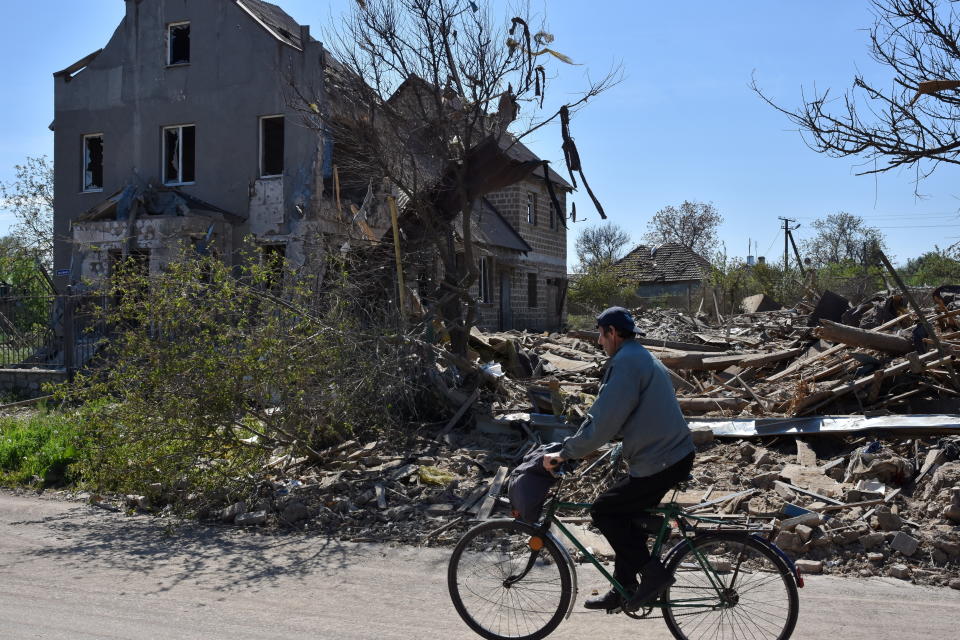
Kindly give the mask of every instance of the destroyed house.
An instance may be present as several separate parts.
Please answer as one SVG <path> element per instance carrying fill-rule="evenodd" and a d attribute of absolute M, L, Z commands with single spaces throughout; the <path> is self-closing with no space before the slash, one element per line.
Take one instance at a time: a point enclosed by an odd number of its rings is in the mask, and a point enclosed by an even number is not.
<path fill-rule="evenodd" d="M 527 329 L 537 331 L 556 331 L 566 324 L 566 196 L 573 188 L 552 169 L 538 168 L 524 180 L 488 195 L 478 202 L 474 211 L 474 228 L 478 246 L 480 277 L 471 290 L 478 299 L 478 327 L 489 330 Z M 535 155 L 521 143 L 512 139 L 504 143 L 508 155 L 519 160 L 536 159 Z M 544 178 L 551 181 L 562 210 L 556 211 L 548 192 Z"/>
<path fill-rule="evenodd" d="M 331 146 L 307 126 L 291 104 L 288 91 L 293 84 L 306 94 L 323 97 L 324 47 L 279 7 L 259 0 L 126 0 L 126 15 L 104 48 L 55 73 L 55 117 L 51 126 L 55 139 L 55 266 L 58 287 L 93 280 L 108 274 L 117 257 L 135 254 L 154 273 L 187 246 L 201 247 L 232 260 L 244 237 L 253 236 L 264 253 L 285 255 L 297 264 L 305 261 L 319 232 L 338 230 L 320 201 L 332 170 Z"/>
<path fill-rule="evenodd" d="M 639 245 L 614 264 L 612 268 L 619 278 L 634 289 L 639 297 L 686 296 L 701 288 L 710 271 L 710 262 L 686 246 L 679 243 L 667 243 L 657 246 Z"/>
<path fill-rule="evenodd" d="M 126 0 L 126 15 L 104 48 L 55 73 L 55 116 L 51 126 L 55 140 L 55 265 L 57 286 L 93 282 L 109 274 L 117 260 L 132 256 L 153 274 L 190 247 L 236 262 L 243 239 L 252 237 L 265 257 L 283 256 L 301 268 L 322 255 L 326 248 L 389 237 L 390 218 L 385 206 L 366 204 L 372 195 L 383 196 L 381 183 L 346 176 L 337 166 L 339 150 L 323 120 L 340 66 L 317 40 L 279 7 L 261 0 Z M 524 180 L 476 201 L 479 279 L 472 292 L 479 297 L 479 325 L 485 328 L 556 329 L 564 323 L 566 243 L 565 208 L 570 185 L 552 170 L 547 171 L 561 206 L 556 211 L 545 185 L 542 167 Z M 540 160 L 520 142 L 505 136 L 502 151 L 512 159 L 528 163 Z M 300 96 L 316 96 L 316 102 L 305 115 Z M 349 215 L 353 203 L 365 213 L 360 223 Z"/>

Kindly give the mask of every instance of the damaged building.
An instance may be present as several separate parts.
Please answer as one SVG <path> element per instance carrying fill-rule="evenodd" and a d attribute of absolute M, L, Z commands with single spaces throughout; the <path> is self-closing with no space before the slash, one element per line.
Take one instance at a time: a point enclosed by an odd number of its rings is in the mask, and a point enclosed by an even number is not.
<path fill-rule="evenodd" d="M 369 242 L 384 237 L 391 225 L 386 206 L 361 206 L 382 191 L 369 180 L 365 188 L 337 173 L 337 148 L 323 121 L 329 67 L 337 64 L 306 25 L 300 25 L 278 6 L 259 0 L 126 0 L 126 15 L 105 47 L 54 73 L 55 93 L 55 281 L 58 288 L 91 283 L 109 274 L 117 261 L 131 256 L 153 274 L 190 247 L 237 263 L 244 240 L 252 237 L 263 257 L 283 256 L 297 267 L 319 262 L 327 247 L 341 248 L 345 241 Z M 492 329 L 556 329 L 565 322 L 566 231 L 562 216 L 547 194 L 542 173 L 488 196 L 476 205 L 481 278 L 473 287 L 480 300 L 480 325 Z M 563 209 L 571 185 L 549 170 Z M 537 157 L 517 141 L 506 153 L 528 161 Z M 293 96 L 315 96 L 314 113 L 305 112 Z M 360 205 L 365 217 L 350 216 L 351 204 Z"/>

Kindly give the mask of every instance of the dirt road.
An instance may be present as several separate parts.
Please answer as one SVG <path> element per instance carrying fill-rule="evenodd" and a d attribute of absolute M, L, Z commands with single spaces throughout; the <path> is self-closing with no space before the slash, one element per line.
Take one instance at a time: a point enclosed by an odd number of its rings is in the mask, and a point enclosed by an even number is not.
<path fill-rule="evenodd" d="M 308 535 L 269 536 L 248 531 L 188 525 L 167 531 L 160 520 L 144 516 L 128 517 L 74 502 L 0 492 L 0 637 L 75 640 L 114 638 L 228 639 L 319 638 L 334 640 L 476 639 L 461 622 L 449 602 L 444 581 L 447 550 L 336 543 Z M 824 577 L 810 580 L 801 594 L 801 615 L 795 638 L 894 639 L 954 637 L 960 614 L 960 591 L 917 587 L 891 579 L 855 580 Z M 580 610 L 550 637 L 559 640 L 602 636 L 638 640 L 670 637 L 661 620 L 642 622 Z M 581 569 L 581 599 L 591 584 L 598 584 L 591 569 Z"/>

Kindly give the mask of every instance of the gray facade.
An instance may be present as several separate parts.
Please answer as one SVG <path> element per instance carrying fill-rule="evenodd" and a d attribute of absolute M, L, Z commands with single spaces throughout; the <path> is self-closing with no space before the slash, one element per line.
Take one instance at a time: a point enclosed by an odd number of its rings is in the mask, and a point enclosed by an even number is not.
<path fill-rule="evenodd" d="M 344 187 L 341 204 L 331 193 L 337 156 L 332 143 L 317 132 L 324 129 L 326 65 L 337 66 L 319 42 L 277 6 L 260 0 L 126 0 L 126 15 L 105 47 L 55 74 L 55 280 L 58 287 L 96 281 L 109 273 L 116 257 L 134 256 L 155 272 L 189 246 L 203 246 L 236 263 L 241 242 L 250 236 L 267 251 L 280 248 L 290 261 L 300 267 L 345 243 L 377 242 L 389 228 L 389 216 L 382 203 L 390 185 L 370 184 L 371 204 L 363 207 L 366 218 L 351 222 L 350 205 L 363 203 L 367 185 Z M 488 197 L 500 211 L 496 219 L 506 227 L 479 241 L 490 266 L 479 322 L 485 328 L 555 329 L 565 322 L 566 230 L 551 209 L 541 172 Z M 570 186 L 551 170 L 564 216 Z M 278 168 L 275 118 L 282 118 L 282 157 Z M 525 161 L 537 158 L 518 142 L 510 153 Z M 265 142 L 264 118 L 271 124 L 270 143 Z"/>
<path fill-rule="evenodd" d="M 289 104 L 291 80 L 305 95 L 322 96 L 323 46 L 276 8 L 256 0 L 126 0 L 127 14 L 105 47 L 80 69 L 70 68 L 55 74 L 55 260 L 58 276 L 58 287 L 84 278 L 82 265 L 96 248 L 75 240 L 70 223 L 114 193 L 130 186 L 140 189 L 165 183 L 192 197 L 210 203 L 243 221 L 229 226 L 232 237 L 216 239 L 221 247 L 235 248 L 247 233 L 279 243 L 297 234 L 297 224 L 318 197 L 316 187 L 323 163 L 318 137 Z M 281 174 L 261 178 L 261 121 L 263 116 L 283 116 L 283 165 Z M 181 170 L 181 179 L 172 179 L 164 157 L 173 155 L 165 144 L 165 128 L 178 125 L 193 126 L 193 174 Z M 84 136 L 102 135 L 102 178 L 91 188 Z M 170 25 L 189 24 L 189 61 L 171 60 Z M 110 229 L 88 229 L 84 230 L 109 243 Z M 187 148 L 185 135 L 177 151 Z"/>

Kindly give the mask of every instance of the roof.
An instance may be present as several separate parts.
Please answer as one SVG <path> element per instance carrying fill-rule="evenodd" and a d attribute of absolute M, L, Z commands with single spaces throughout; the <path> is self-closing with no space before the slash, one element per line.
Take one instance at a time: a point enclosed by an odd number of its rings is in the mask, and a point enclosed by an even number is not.
<path fill-rule="evenodd" d="M 639 283 L 672 282 L 702 280 L 707 274 L 710 265 L 709 261 L 680 243 L 667 243 L 659 246 L 639 245 L 612 266 L 616 274 L 622 278 Z"/>
<path fill-rule="evenodd" d="M 474 237 L 478 243 L 491 247 L 503 248 L 525 253 L 534 249 L 522 238 L 499 212 L 486 198 L 481 198 L 473 209 L 472 219 L 474 224 L 472 229 Z M 462 238 L 461 217 L 459 213 L 453 222 L 457 237 Z"/>
<path fill-rule="evenodd" d="M 261 0 L 235 0 L 236 4 L 250 15 L 278 40 L 286 44 L 299 49 L 304 48 L 301 39 L 301 25 L 282 9 L 278 6 Z"/>
<path fill-rule="evenodd" d="M 488 199 L 484 197 L 481 201 L 480 211 L 475 213 L 475 219 L 488 244 L 495 246 L 511 249 L 522 252 L 529 252 L 534 250 L 519 234 L 500 213 Z"/>
<path fill-rule="evenodd" d="M 536 160 L 542 160 L 536 154 L 520 141 L 511 134 L 504 137 L 501 141 L 501 145 L 508 155 L 515 159 L 523 161 Z M 548 173 L 550 181 L 561 187 L 572 191 L 574 187 L 549 166 Z M 533 174 L 542 180 L 544 176 L 542 166 L 534 170 Z"/>
<path fill-rule="evenodd" d="M 151 216 L 164 216 L 205 215 L 230 222 L 242 221 L 241 217 L 177 189 L 164 186 L 149 186 L 144 189 L 129 185 L 112 194 L 104 200 L 79 215 L 76 221 L 87 222 L 106 220 L 123 220 L 128 218 L 135 202 L 139 203 L 143 214 Z"/>

